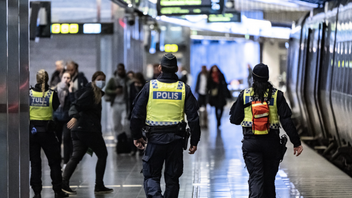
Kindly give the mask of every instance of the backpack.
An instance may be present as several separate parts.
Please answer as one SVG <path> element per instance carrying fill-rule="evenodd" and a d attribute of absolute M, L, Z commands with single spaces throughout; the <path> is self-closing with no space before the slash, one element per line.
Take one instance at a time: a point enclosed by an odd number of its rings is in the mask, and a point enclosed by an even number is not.
<path fill-rule="evenodd" d="M 251 102 L 252 114 L 252 132 L 256 135 L 265 135 L 269 133 L 270 128 L 269 113 L 270 115 L 269 105 L 267 101 L 264 101 L 263 103 L 260 101 L 253 101 Z"/>

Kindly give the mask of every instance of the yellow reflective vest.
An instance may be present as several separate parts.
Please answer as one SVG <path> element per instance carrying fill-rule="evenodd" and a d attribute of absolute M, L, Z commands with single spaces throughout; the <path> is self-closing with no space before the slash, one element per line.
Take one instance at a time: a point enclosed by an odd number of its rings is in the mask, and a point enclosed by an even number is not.
<path fill-rule="evenodd" d="M 240 125 L 243 127 L 252 127 L 252 116 L 253 118 L 252 112 L 251 105 L 247 105 L 245 104 L 251 103 L 254 99 L 255 101 L 254 93 L 252 88 L 246 88 L 243 94 L 243 98 L 244 104 L 246 107 L 244 109 L 244 118 Z M 278 90 L 274 88 L 273 88 L 272 92 L 272 96 L 271 98 L 268 102 L 269 106 L 269 116 L 270 128 L 273 129 L 279 129 L 280 125 L 279 118 L 277 110 L 277 96 Z M 264 97 L 268 97 L 268 93 L 266 93 Z"/>
<path fill-rule="evenodd" d="M 30 92 L 30 120 L 41 120 L 45 121 L 54 119 L 53 118 L 53 110 L 52 105 L 53 95 L 54 91 L 50 89 L 49 90 L 45 92 L 44 97 L 42 92 L 38 92 L 31 89 Z"/>
<path fill-rule="evenodd" d="M 147 107 L 146 124 L 150 126 L 161 126 L 176 125 L 184 120 L 184 116 L 185 90 L 185 86 L 183 82 L 179 81 L 172 83 L 164 83 L 157 80 L 150 80 L 149 97 Z"/>

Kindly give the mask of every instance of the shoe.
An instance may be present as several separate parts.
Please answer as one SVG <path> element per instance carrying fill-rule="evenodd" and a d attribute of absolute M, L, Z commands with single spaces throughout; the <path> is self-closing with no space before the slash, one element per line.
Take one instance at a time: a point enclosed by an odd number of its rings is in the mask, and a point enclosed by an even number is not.
<path fill-rule="evenodd" d="M 113 189 L 107 188 L 104 186 L 101 187 L 95 186 L 95 191 L 94 189 L 95 194 L 102 194 L 109 193 L 113 192 Z"/>
<path fill-rule="evenodd" d="M 66 166 L 66 164 L 63 164 L 62 169 L 60 170 L 64 171 Z"/>
<path fill-rule="evenodd" d="M 70 195 L 76 195 L 77 193 L 77 192 L 72 190 L 69 185 L 69 182 L 65 180 L 63 180 L 62 183 L 62 191 Z"/>
<path fill-rule="evenodd" d="M 69 197 L 69 194 L 66 193 L 62 191 L 58 191 L 60 192 L 55 192 L 55 198 L 60 198 Z"/>
<path fill-rule="evenodd" d="M 41 194 L 35 194 L 33 198 L 41 198 Z"/>

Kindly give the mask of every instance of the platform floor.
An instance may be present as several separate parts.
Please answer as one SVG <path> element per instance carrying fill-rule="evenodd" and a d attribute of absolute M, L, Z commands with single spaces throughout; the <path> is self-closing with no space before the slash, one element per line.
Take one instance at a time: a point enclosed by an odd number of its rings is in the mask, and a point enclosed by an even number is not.
<path fill-rule="evenodd" d="M 180 188 L 179 198 L 243 198 L 248 197 L 248 174 L 242 157 L 241 144 L 242 135 L 241 132 L 241 127 L 230 124 L 228 120 L 228 108 L 224 113 L 222 121 L 222 125 L 218 131 L 216 128 L 214 110 L 208 107 L 209 113 L 209 128 L 202 130 L 201 140 L 198 146 L 198 151 L 193 155 L 189 155 L 185 150 L 184 155 L 184 172 L 180 180 Z M 352 197 L 352 179 L 305 145 L 302 155 L 298 157 L 293 156 L 292 144 L 289 143 L 288 150 L 285 157 L 284 162 L 280 164 L 280 169 L 276 177 L 276 190 L 278 198 L 345 198 Z M 143 177 L 140 172 L 142 167 L 141 157 L 137 155 L 133 157 L 126 155 L 117 155 L 114 151 L 114 143 L 109 133 L 105 137 L 108 148 L 109 155 L 104 179 L 106 186 L 114 189 L 113 193 L 102 195 L 94 195 L 94 189 L 95 169 L 96 157 L 85 156 L 82 162 L 78 166 L 70 182 L 72 188 L 77 191 L 77 195 L 72 195 L 69 197 L 80 198 L 142 198 L 146 197 L 142 186 L 143 182 Z M 43 160 L 43 185 L 42 198 L 50 198 L 54 197 L 51 188 L 50 172 L 46 160 Z M 33 197 L 32 190 L 30 196 Z"/>

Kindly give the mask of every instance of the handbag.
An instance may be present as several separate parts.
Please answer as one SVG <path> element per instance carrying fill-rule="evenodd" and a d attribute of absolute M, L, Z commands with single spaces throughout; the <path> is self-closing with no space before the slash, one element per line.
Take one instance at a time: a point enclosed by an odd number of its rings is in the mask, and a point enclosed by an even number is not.
<path fill-rule="evenodd" d="M 53 114 L 54 118 L 59 121 L 69 121 L 70 117 L 69 119 L 68 111 L 65 111 L 61 106 L 61 104 Z"/>

